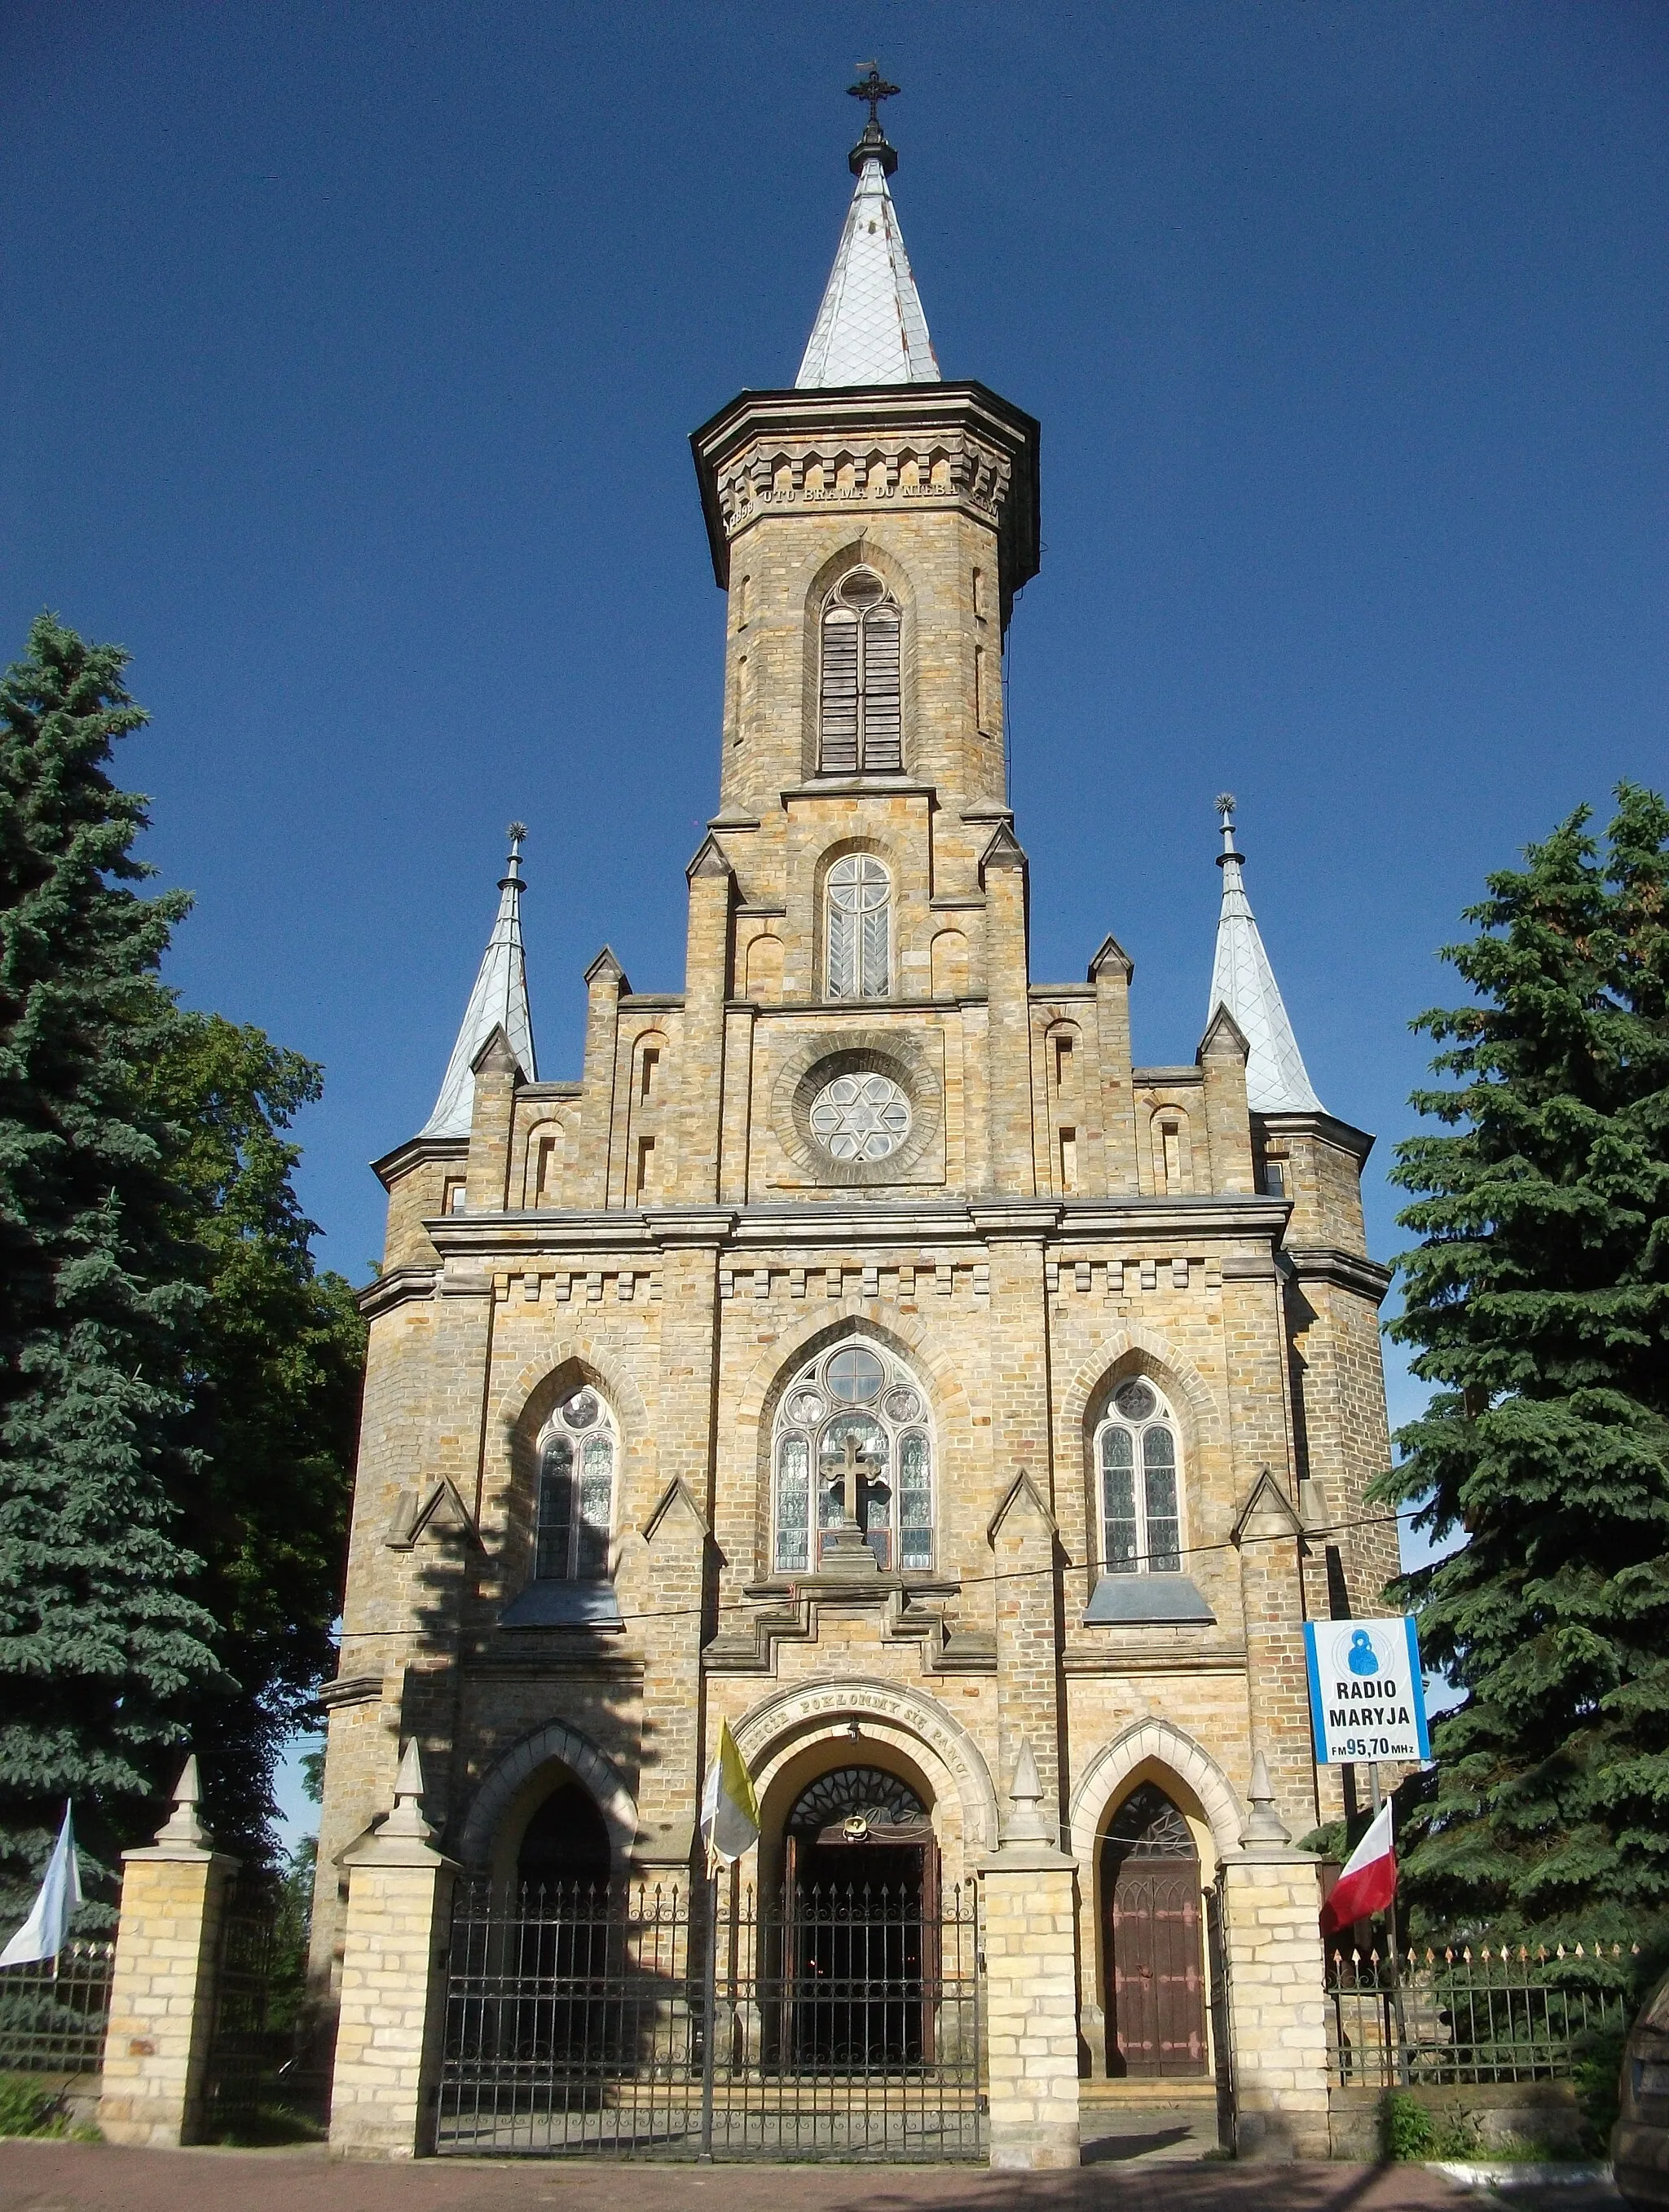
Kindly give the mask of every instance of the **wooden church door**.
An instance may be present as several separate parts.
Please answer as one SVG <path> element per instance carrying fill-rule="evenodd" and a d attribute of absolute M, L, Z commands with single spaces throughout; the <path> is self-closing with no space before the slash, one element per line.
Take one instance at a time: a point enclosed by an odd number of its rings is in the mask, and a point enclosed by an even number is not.
<path fill-rule="evenodd" d="M 1206 2072 L 1205 1993 L 1202 1964 L 1202 1900 L 1198 1854 L 1187 1824 L 1173 1802 L 1153 1784 L 1144 1784 L 1119 1808 L 1103 1847 L 1102 1889 L 1106 1932 L 1109 2073 L 1132 2078 L 1200 2075 Z"/>

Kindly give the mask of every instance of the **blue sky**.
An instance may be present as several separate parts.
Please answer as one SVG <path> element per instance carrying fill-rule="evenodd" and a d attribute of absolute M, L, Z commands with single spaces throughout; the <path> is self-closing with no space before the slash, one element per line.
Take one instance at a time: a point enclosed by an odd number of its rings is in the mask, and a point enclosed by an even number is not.
<path fill-rule="evenodd" d="M 341 0 L 12 0 L 1 15 L 0 653 L 41 605 L 133 651 L 132 686 L 155 717 L 120 771 L 155 799 L 149 857 L 199 900 L 170 969 L 187 1000 L 260 1024 L 326 1066 L 301 1181 L 329 1261 L 361 1279 L 380 1243 L 380 1191 L 365 1166 L 427 1115 L 490 920 L 507 820 L 529 821 L 527 933 L 543 1072 L 577 1073 L 586 963 L 606 939 L 642 989 L 681 982 L 684 866 L 715 803 L 722 609 L 707 559 L 686 434 L 740 388 L 791 383 L 840 230 L 859 107 L 841 89 L 871 52 L 905 91 L 888 109 L 901 219 L 945 374 L 980 378 L 1042 419 L 1044 563 L 1011 628 L 1012 794 L 1032 866 L 1035 975 L 1073 977 L 1109 927 L 1135 957 L 1138 1056 L 1190 1058 L 1204 1024 L 1217 893 L 1211 795 L 1235 789 L 1253 897 L 1317 1088 L 1332 1110 L 1381 1136 L 1368 1182 L 1373 1249 L 1397 1248 L 1383 1170 L 1426 1057 L 1407 1020 L 1454 988 L 1433 957 L 1488 870 L 1623 775 L 1664 781 L 1669 10 L 1627 0 L 1101 0 L 1098 5 L 896 0 L 770 6 Z"/>

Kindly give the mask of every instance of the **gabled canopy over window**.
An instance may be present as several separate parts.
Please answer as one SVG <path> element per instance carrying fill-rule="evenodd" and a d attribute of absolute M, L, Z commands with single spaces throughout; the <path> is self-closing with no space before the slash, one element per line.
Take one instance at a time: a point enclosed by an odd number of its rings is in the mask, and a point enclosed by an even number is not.
<path fill-rule="evenodd" d="M 1095 1451 L 1100 1492 L 1103 1573 L 1180 1571 L 1180 1458 L 1175 1421 L 1168 1404 L 1151 1383 L 1139 1376 L 1120 1384 L 1095 1435 Z"/>
<path fill-rule="evenodd" d="M 535 1574 L 540 1580 L 599 1579 L 607 1576 L 612 1523 L 616 1442 L 613 1418 L 597 1390 L 585 1386 L 571 1394 L 553 1416 L 541 1439 Z"/>
<path fill-rule="evenodd" d="M 869 854 L 844 855 L 830 868 L 827 880 L 825 933 L 827 994 L 830 999 L 886 997 L 889 986 L 889 875 L 883 863 Z"/>
<path fill-rule="evenodd" d="M 821 716 L 819 766 L 821 773 L 836 775 L 891 773 L 901 771 L 901 616 L 899 606 L 873 571 L 859 568 L 844 577 L 826 602 L 821 625 Z"/>

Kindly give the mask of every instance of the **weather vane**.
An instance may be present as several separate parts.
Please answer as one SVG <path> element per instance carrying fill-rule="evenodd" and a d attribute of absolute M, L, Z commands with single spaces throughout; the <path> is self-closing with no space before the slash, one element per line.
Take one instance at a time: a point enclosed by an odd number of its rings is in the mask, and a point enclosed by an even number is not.
<path fill-rule="evenodd" d="M 876 61 L 859 62 L 859 81 L 847 88 L 849 95 L 867 101 L 870 108 L 869 127 L 879 130 L 877 109 L 881 102 L 900 92 L 899 87 L 883 79 Z M 866 70 L 867 76 L 860 74 Z"/>

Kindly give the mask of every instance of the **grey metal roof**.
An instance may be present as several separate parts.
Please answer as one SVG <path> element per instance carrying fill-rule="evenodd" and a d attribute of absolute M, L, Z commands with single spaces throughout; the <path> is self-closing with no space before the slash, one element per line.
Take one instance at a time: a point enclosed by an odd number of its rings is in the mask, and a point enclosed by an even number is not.
<path fill-rule="evenodd" d="M 474 1095 L 474 1064 L 495 1028 L 501 1026 L 528 1081 L 537 1079 L 519 915 L 519 897 L 525 886 L 520 874 L 520 851 L 525 831 L 513 824 L 506 876 L 500 880 L 500 906 L 433 1114 L 418 1135 L 424 1137 L 468 1137 L 470 1129 Z"/>
<path fill-rule="evenodd" d="M 940 372 L 901 237 L 882 159 L 872 155 L 861 161 L 854 195 L 825 293 L 795 382 L 798 389 L 940 381 Z"/>
<path fill-rule="evenodd" d="M 1232 798 L 1226 794 L 1218 801 L 1224 849 L 1217 860 L 1223 874 L 1207 1023 L 1220 1006 L 1226 1007 L 1248 1042 L 1247 1079 L 1249 1107 L 1256 1112 L 1325 1111 L 1311 1084 L 1245 890 L 1242 872 L 1244 856 L 1235 848 Z"/>

